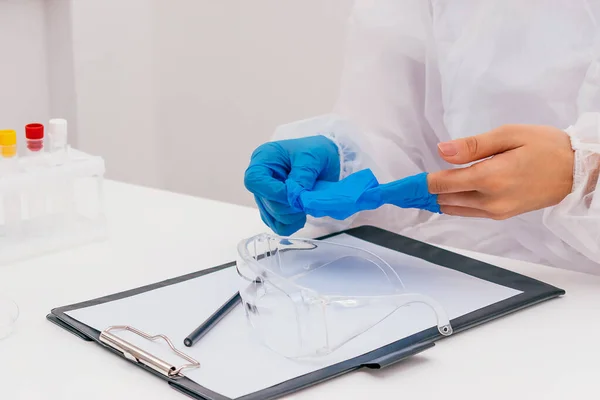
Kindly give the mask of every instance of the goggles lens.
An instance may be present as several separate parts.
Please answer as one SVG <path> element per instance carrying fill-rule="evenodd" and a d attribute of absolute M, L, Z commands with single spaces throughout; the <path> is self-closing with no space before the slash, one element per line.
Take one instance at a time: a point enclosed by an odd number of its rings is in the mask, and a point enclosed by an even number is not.
<path fill-rule="evenodd" d="M 310 357 L 328 354 L 385 319 L 400 307 L 412 302 L 436 303 L 424 296 L 407 293 L 401 280 L 393 268 L 378 256 L 360 248 L 324 241 L 305 239 L 292 239 L 263 234 L 242 242 L 238 248 L 237 272 L 240 277 L 240 293 L 247 317 L 257 337 L 271 349 L 287 357 L 294 358 Z M 434 305 L 439 324 L 448 322 L 440 306 Z"/>

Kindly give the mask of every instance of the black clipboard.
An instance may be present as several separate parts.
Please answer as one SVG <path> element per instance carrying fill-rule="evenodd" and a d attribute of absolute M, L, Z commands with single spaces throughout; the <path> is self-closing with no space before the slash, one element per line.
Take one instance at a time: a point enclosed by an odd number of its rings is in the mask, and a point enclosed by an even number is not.
<path fill-rule="evenodd" d="M 387 231 L 371 226 L 363 226 L 320 237 L 325 239 L 342 234 L 346 234 L 448 268 L 507 287 L 522 291 L 522 293 L 452 320 L 451 324 L 455 333 L 465 330 L 539 303 L 565 294 L 564 290 L 520 274 Z M 444 338 L 435 326 L 370 352 L 278 384 L 251 394 L 240 397 L 235 400 L 263 400 L 274 399 L 361 368 L 379 369 L 400 361 L 434 346 L 437 340 Z M 201 400 L 231 400 L 230 398 L 214 392 L 185 377 L 167 376 L 144 364 L 126 357 L 120 352 L 100 341 L 101 332 L 82 323 L 67 315 L 66 312 L 121 299 L 181 282 L 235 266 L 235 262 L 226 264 L 131 290 L 84 302 L 53 309 L 47 316 L 48 320 L 86 341 L 93 342 L 164 380 L 174 389 L 190 397 Z"/>

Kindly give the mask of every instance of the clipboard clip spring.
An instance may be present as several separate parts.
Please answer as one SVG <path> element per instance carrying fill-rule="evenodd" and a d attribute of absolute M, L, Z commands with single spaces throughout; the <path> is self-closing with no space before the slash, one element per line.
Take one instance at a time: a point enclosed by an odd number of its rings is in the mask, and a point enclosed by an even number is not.
<path fill-rule="evenodd" d="M 130 326 L 111 326 L 100 333 L 100 341 L 110 347 L 123 353 L 124 357 L 132 361 L 143 364 L 164 375 L 171 378 L 183 377 L 182 371 L 186 369 L 196 368 L 200 367 L 200 363 L 191 357 L 176 349 L 169 338 L 167 336 L 160 334 L 152 336 L 136 329 Z M 162 338 L 169 346 L 172 351 L 180 357 L 186 360 L 188 363 L 177 367 L 147 352 L 119 337 L 110 331 L 129 331 L 142 337 L 150 341 L 155 341 Z"/>

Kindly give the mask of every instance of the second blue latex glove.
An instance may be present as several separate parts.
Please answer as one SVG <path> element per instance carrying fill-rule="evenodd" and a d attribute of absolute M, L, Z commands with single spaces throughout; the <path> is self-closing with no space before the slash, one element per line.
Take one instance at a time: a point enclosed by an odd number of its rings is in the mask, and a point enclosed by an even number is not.
<path fill-rule="evenodd" d="M 437 202 L 437 196 L 429 193 L 426 172 L 385 184 L 380 184 L 370 169 L 366 169 L 353 174 L 338 182 L 317 181 L 312 190 L 307 190 L 292 180 L 286 181 L 288 200 L 293 209 L 304 212 L 314 217 L 329 217 L 339 220 L 343 220 L 359 212 L 376 209 L 385 204 L 389 204 L 404 208 L 412 208 L 421 209 L 440 214 L 440 208 Z"/>

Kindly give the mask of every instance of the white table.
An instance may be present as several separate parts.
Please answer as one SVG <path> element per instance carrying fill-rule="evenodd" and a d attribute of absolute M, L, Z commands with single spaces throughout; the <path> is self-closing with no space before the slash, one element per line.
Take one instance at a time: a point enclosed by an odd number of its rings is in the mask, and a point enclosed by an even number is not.
<path fill-rule="evenodd" d="M 157 378 L 75 337 L 47 321 L 44 316 L 53 308 L 125 290 L 234 260 L 236 242 L 265 229 L 256 210 L 252 209 L 108 181 L 106 185 L 107 211 L 110 223 L 110 240 L 0 268 L 0 293 L 14 299 L 20 307 L 21 315 L 15 333 L 0 343 L 0 399 L 15 400 L 58 399 L 63 400 L 104 399 L 184 400 L 185 396 L 177 393 Z M 600 363 L 600 278 L 541 266 L 467 253 L 472 256 L 564 288 L 568 292 L 565 296 L 456 335 L 415 357 L 380 371 L 357 371 L 287 397 L 294 399 L 520 399 L 597 399 L 599 395 Z"/>

